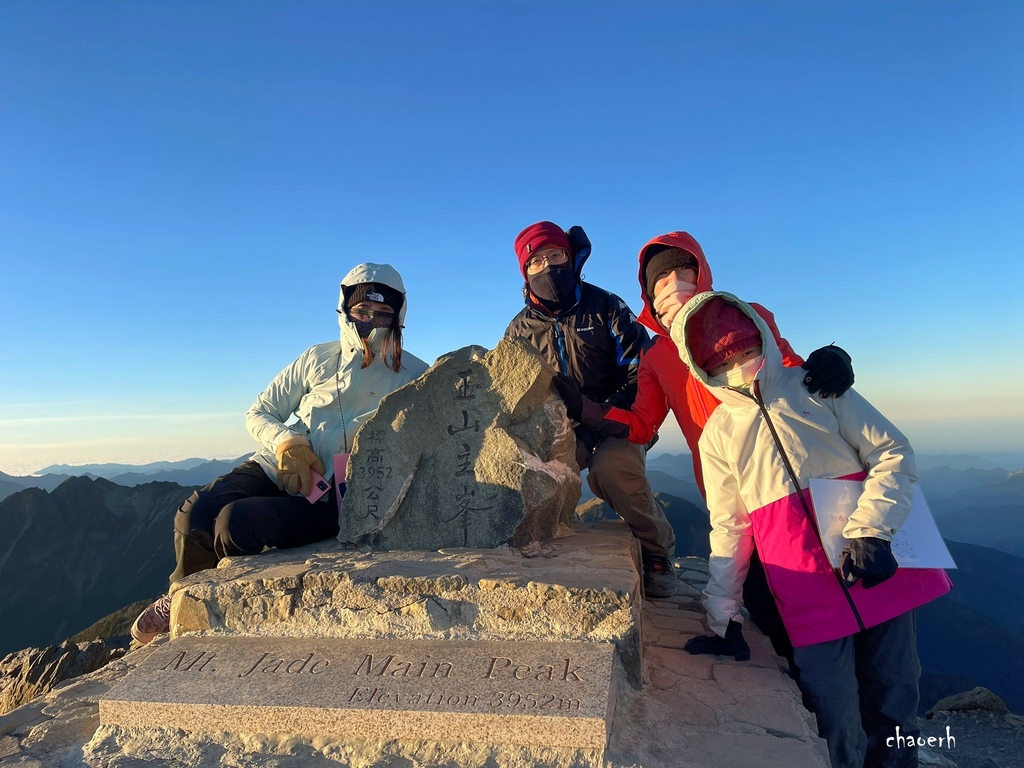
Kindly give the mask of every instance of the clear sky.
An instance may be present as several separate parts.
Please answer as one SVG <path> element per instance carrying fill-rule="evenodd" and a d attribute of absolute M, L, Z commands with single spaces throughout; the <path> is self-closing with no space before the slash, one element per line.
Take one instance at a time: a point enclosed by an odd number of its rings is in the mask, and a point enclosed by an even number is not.
<path fill-rule="evenodd" d="M 405 346 L 425 360 L 470 343 L 492 347 L 523 302 L 512 241 L 519 230 L 540 218 L 585 227 L 595 246 L 585 277 L 639 307 L 636 253 L 653 235 L 684 228 L 702 242 L 718 287 L 771 308 L 785 337 L 803 354 L 835 340 L 854 356 L 858 386 L 926 452 L 1024 450 L 1024 301 L 1024 53 L 1024 4 L 1017 2 L 437 2 L 40 2 L 0 3 L 0 470 L 17 475 L 49 464 L 239 456 L 255 447 L 244 428 L 244 412 L 273 376 L 310 344 L 337 337 L 336 306 L 339 278 L 362 260 L 393 263 L 410 289 Z"/>

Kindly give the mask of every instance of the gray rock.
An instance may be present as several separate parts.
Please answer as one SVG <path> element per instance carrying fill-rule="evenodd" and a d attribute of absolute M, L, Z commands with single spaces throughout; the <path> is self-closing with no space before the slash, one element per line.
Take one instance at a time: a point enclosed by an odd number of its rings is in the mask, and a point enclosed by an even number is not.
<path fill-rule="evenodd" d="M 942 755 L 936 751 L 926 746 L 919 748 L 918 755 L 919 765 L 925 768 L 957 768 L 957 764 L 948 758 Z"/>
<path fill-rule="evenodd" d="M 8 655 L 0 661 L 0 714 L 6 713 L 48 692 L 65 680 L 89 673 L 107 664 L 113 656 L 111 650 L 101 641 L 76 644 L 69 641 L 60 645 L 43 648 L 28 648 Z"/>
<path fill-rule="evenodd" d="M 928 711 L 926 716 L 930 719 L 937 713 L 943 711 L 986 711 L 1001 714 L 1009 713 L 1008 707 L 1001 698 L 986 688 L 980 686 L 969 691 L 941 699 Z"/>
<path fill-rule="evenodd" d="M 575 462 L 575 438 L 563 404 L 551 385 L 553 373 L 529 344 L 519 339 L 504 339 L 491 351 L 472 345 L 441 357 L 422 377 L 385 397 L 376 412 L 357 433 L 347 472 L 348 491 L 341 506 L 339 541 L 388 549 L 435 550 L 450 547 L 492 548 L 507 543 L 519 547 L 555 536 L 561 523 L 569 523 L 581 492 L 579 469 Z"/>

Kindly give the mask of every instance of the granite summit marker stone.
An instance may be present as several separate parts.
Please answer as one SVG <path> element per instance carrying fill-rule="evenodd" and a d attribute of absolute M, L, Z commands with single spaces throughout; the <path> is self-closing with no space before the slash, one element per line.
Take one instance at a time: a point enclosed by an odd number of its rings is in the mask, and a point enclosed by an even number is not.
<path fill-rule="evenodd" d="M 575 459 L 575 438 L 563 404 L 551 384 L 553 372 L 528 343 L 520 339 L 502 339 L 492 351 L 473 345 L 442 356 L 422 377 L 383 398 L 378 409 L 357 433 L 346 473 L 348 488 L 340 509 L 340 541 L 389 549 L 435 550 L 450 547 L 492 548 L 509 542 L 516 547 L 557 536 L 560 524 L 570 522 L 582 487 Z"/>
<path fill-rule="evenodd" d="M 133 727 L 180 728 L 190 732 L 287 733 L 302 736 L 351 737 L 355 740 L 418 740 L 604 749 L 607 743 L 615 696 L 612 644 L 594 643 L 312 639 L 205 636 L 182 638 L 161 646 L 100 700 L 100 724 Z"/>

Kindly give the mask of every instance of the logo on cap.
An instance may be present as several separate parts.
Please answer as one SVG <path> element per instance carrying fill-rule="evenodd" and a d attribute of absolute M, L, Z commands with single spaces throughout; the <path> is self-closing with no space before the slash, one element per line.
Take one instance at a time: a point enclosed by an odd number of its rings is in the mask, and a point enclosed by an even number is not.
<path fill-rule="evenodd" d="M 366 294 L 366 299 L 372 301 L 384 303 L 384 298 L 382 294 L 375 292 L 370 292 Z"/>

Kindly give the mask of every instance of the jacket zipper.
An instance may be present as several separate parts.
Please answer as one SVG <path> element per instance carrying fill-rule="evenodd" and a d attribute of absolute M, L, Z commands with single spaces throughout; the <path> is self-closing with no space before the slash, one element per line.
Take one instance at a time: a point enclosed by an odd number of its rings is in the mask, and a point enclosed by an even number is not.
<path fill-rule="evenodd" d="M 559 358 L 563 374 L 569 376 L 568 366 L 566 358 L 563 332 L 557 317 L 554 322 Z"/>
<path fill-rule="evenodd" d="M 808 506 L 795 472 L 785 451 L 771 418 L 767 407 L 760 396 L 759 383 L 756 379 L 753 383 L 753 398 L 763 416 L 779 452 L 790 478 L 793 483 L 805 515 L 816 534 L 823 551 L 827 551 L 822 543 L 819 529 L 813 513 Z M 865 625 L 846 584 L 838 569 L 829 567 L 831 571 L 836 578 L 861 631 L 866 629 Z"/>

